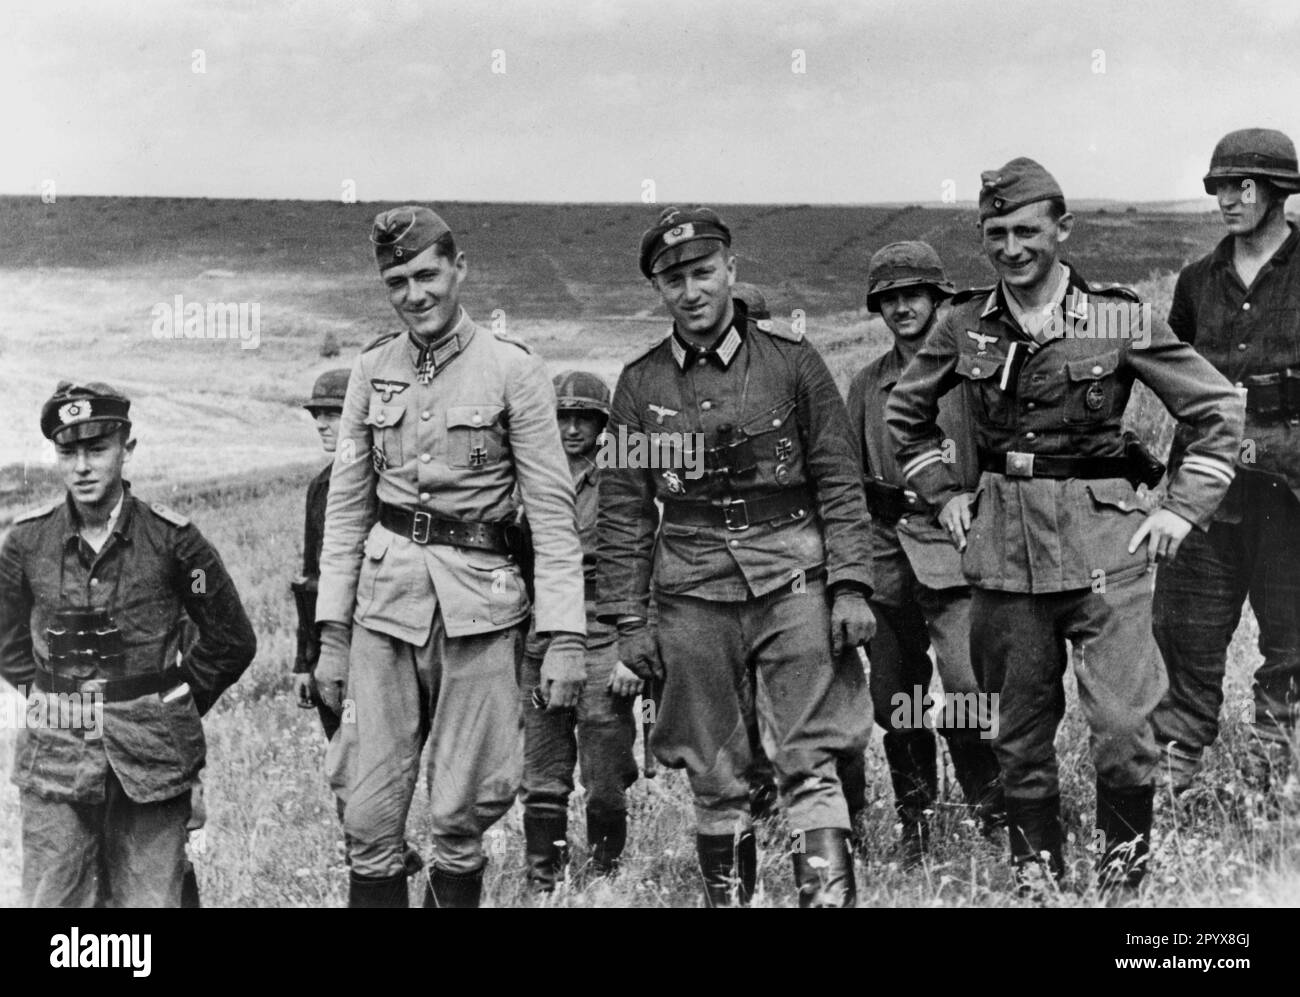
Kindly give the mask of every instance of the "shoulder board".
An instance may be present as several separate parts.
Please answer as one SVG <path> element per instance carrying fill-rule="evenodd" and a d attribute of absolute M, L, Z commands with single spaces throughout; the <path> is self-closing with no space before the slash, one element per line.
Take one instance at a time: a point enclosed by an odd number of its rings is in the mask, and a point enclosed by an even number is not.
<path fill-rule="evenodd" d="M 184 527 L 190 524 L 190 520 L 186 517 L 167 506 L 157 502 L 145 503 L 158 517 L 178 527 Z"/>
<path fill-rule="evenodd" d="M 44 517 L 51 514 L 61 506 L 65 500 L 61 499 L 40 507 L 25 511 L 14 518 L 12 522 L 16 524 Z"/>
<path fill-rule="evenodd" d="M 1102 285 L 1089 285 L 1089 293 L 1122 297 L 1132 302 L 1140 303 L 1141 298 L 1133 288 L 1118 283 Z"/>
<path fill-rule="evenodd" d="M 951 304 L 956 305 L 977 298 L 983 298 L 995 290 L 996 285 L 991 285 L 987 286 L 967 288 L 956 292 L 950 300 Z"/>
<path fill-rule="evenodd" d="M 667 343 L 672 333 L 648 345 L 628 360 L 624 362 L 624 367 L 628 367 L 640 362 L 646 358 L 657 349 Z"/>
<path fill-rule="evenodd" d="M 758 321 L 750 320 L 750 326 L 773 337 L 797 343 L 802 342 L 805 336 L 804 332 L 795 330 L 792 326 L 788 326 L 783 323 L 779 325 L 773 321 L 769 320 Z"/>
<path fill-rule="evenodd" d="M 366 353 L 387 342 L 397 336 L 401 335 L 401 332 L 390 332 L 381 335 L 372 340 L 362 348 L 361 353 Z"/>
<path fill-rule="evenodd" d="M 525 353 L 532 354 L 533 350 L 528 344 L 521 340 L 499 331 L 493 330 L 493 334 L 494 338 L 502 342 L 510 344 L 524 351 Z"/>

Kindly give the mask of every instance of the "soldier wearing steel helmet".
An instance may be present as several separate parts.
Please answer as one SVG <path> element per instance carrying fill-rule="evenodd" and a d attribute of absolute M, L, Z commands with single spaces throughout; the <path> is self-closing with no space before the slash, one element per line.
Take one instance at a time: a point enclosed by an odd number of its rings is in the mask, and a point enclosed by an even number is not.
<path fill-rule="evenodd" d="M 1217 737 L 1227 650 L 1247 599 L 1259 625 L 1258 647 L 1263 660 L 1254 673 L 1250 768 L 1260 786 L 1281 785 L 1294 754 L 1297 720 L 1300 715 L 1300 433 L 1300 231 L 1285 218 L 1285 199 L 1300 190 L 1295 146 L 1284 133 L 1271 129 L 1249 128 L 1228 133 L 1215 147 L 1204 181 L 1205 192 L 1216 197 L 1228 233 L 1211 253 L 1186 267 L 1177 278 L 1169 319 L 1170 327 L 1246 395 L 1245 435 L 1232 485 L 1206 531 L 1194 532 L 1156 578 L 1154 631 L 1165 660 L 1171 687 L 1152 718 L 1164 755 L 1162 778 L 1177 792 L 1191 784 L 1205 750 Z M 1187 450 L 1186 432 L 1180 428 L 1170 461 L 1177 468 Z"/>
<path fill-rule="evenodd" d="M 801 907 L 850 907 L 856 900 L 847 808 L 836 767 L 838 757 L 863 748 L 870 733 L 864 674 L 854 648 L 872 636 L 865 506 L 842 401 L 818 352 L 795 330 L 761 328 L 732 294 L 736 268 L 729 227 L 709 208 L 668 208 L 642 236 L 639 266 L 673 316 L 671 333 L 625 366 L 614 394 L 609 432 L 651 441 L 666 434 L 691 441 L 698 477 L 661 466 L 614 466 L 603 471 L 599 499 L 598 556 L 599 617 L 618 622 L 620 659 L 645 679 L 666 678 L 651 743 L 657 757 L 668 767 L 685 768 L 694 793 L 697 850 L 708 906 L 748 902 L 754 888 L 757 858 L 747 779 L 754 759 L 746 716 L 754 711 L 793 833 L 791 851 Z M 647 624 L 652 580 L 658 626 Z"/>
<path fill-rule="evenodd" d="M 136 447 L 127 396 L 107 384 L 64 381 L 41 409 L 40 429 L 53 443 L 67 493 L 58 501 L 17 517 L 0 550 L 0 678 L 29 693 L 28 714 L 43 703 L 76 704 L 77 712 L 25 727 L 19 735 L 12 778 L 20 790 L 22 834 L 22 893 L 24 905 L 46 907 L 177 907 L 182 905 L 187 820 L 206 753 L 201 718 L 253 660 L 257 642 L 237 591 L 217 552 L 187 518 L 165 506 L 137 499 L 122 474 Z"/>
<path fill-rule="evenodd" d="M 567 858 L 567 812 L 577 764 L 584 790 L 589 871 L 601 876 L 616 871 L 627 837 L 627 789 L 636 779 L 638 770 L 633 752 L 636 730 L 632 702 L 643 686 L 641 680 L 618 660 L 617 630 L 595 618 L 597 496 L 601 471 L 596 461 L 597 442 L 609 416 L 610 389 L 598 375 L 584 371 L 567 371 L 553 378 L 561 439 L 574 483 L 578 532 L 582 543 L 587 615 L 586 677 L 576 706 L 559 712 L 545 711 L 545 691 L 540 689 L 541 665 L 548 642 L 533 631 L 529 634 L 522 671 L 525 740 L 524 773 L 521 793 L 528 879 L 536 892 L 551 892 Z"/>
<path fill-rule="evenodd" d="M 849 420 L 862 465 L 871 525 L 874 590 L 871 602 L 879 625 L 871 644 L 871 695 L 876 722 L 885 731 L 883 741 L 901 824 L 904 864 L 917 865 L 928 847 L 930 819 L 938 799 L 937 745 L 929 708 L 912 708 L 918 698 L 927 702 L 932 673 L 931 648 L 952 709 L 942 713 L 937 727 L 945 740 L 968 807 L 986 832 L 1005 821 L 997 762 L 990 745 L 990 718 L 979 714 L 978 686 L 970 657 L 970 589 L 962 573 L 960 557 L 936 519 L 937 511 L 907 486 L 898 468 L 884 417 L 885 403 L 898 379 L 938 321 L 944 303 L 954 292 L 938 254 L 925 242 L 890 243 L 873 254 L 867 272 L 867 307 L 882 316 L 893 337 L 893 347 L 867 364 L 851 381 L 848 399 Z M 963 488 L 974 490 L 979 474 L 971 419 L 963 396 L 954 392 L 941 399 L 938 423 L 945 440 L 951 442 L 950 466 Z"/>
<path fill-rule="evenodd" d="M 903 479 L 931 505 L 940 508 L 939 521 L 962 553 L 962 572 L 972 586 L 971 657 L 982 690 L 999 695 L 995 744 L 1005 796 L 1013 865 L 1020 890 L 1033 893 L 1065 875 L 1059 780 L 1054 739 L 1064 712 L 1068 640 L 1074 645 L 1075 669 L 1096 772 L 1099 884 L 1103 890 L 1138 887 L 1149 849 L 1157 749 L 1149 720 L 1167 685 L 1151 629 L 1151 566 L 1174 555 L 1191 530 L 1204 529 L 1232 480 L 1243 409 L 1232 386 L 1163 323 L 1149 318 L 1132 290 L 1091 286 L 1060 257 L 1074 224 L 1057 181 L 1040 164 L 1023 156 L 982 175 L 979 212 L 984 252 L 1000 277 L 998 285 L 957 294 L 890 394 L 886 413 Z M 1192 425 L 1186 456 L 1157 511 L 1147 514 L 1134 489 L 1148 468 L 1123 434 L 1122 419 L 1135 379 L 1150 387 L 1174 416 Z M 945 458 L 944 435 L 937 422 L 940 398 L 955 388 L 964 392 L 973 423 L 981 477 L 973 492 Z M 1116 311 L 1142 324 L 1126 337 L 1097 338 Z"/>

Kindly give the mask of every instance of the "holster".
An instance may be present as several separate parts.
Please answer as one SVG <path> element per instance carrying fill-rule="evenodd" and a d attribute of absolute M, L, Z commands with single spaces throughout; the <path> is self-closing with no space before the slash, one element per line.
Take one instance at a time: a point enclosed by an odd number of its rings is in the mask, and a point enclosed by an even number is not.
<path fill-rule="evenodd" d="M 290 588 L 293 595 L 298 617 L 298 630 L 296 671 L 311 671 L 319 657 L 319 643 L 315 620 L 318 585 L 316 578 L 300 576 L 291 582 Z"/>
<path fill-rule="evenodd" d="M 927 507 L 924 502 L 916 493 L 897 485 L 876 478 L 864 478 L 864 487 L 868 509 L 872 517 L 883 522 L 892 524 L 907 515 L 926 511 Z"/>
<path fill-rule="evenodd" d="M 535 557 L 530 524 L 521 510 L 515 522 L 504 527 L 506 544 L 509 552 L 514 558 L 519 567 L 522 579 L 530 602 L 535 602 Z"/>
<path fill-rule="evenodd" d="M 1124 434 L 1125 444 L 1125 454 L 1130 466 L 1129 478 L 1135 488 L 1139 484 L 1144 484 L 1153 489 L 1163 478 L 1167 470 L 1166 465 L 1154 456 L 1133 432 L 1127 430 Z"/>

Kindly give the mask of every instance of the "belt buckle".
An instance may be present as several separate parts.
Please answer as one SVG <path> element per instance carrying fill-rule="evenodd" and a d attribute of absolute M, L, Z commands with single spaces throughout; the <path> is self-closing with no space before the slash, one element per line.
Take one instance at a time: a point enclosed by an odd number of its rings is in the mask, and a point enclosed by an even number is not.
<path fill-rule="evenodd" d="M 428 544 L 432 525 L 432 514 L 418 509 L 413 516 L 411 539 L 418 544 Z"/>
<path fill-rule="evenodd" d="M 724 521 L 727 531 L 738 532 L 748 529 L 750 524 L 745 500 L 727 500 L 723 506 Z M 733 521 L 732 512 L 738 508 L 743 522 Z"/>
<path fill-rule="evenodd" d="M 1034 453 L 1013 452 L 1006 453 L 1005 466 L 1005 472 L 1006 476 L 1032 478 L 1034 467 Z"/>

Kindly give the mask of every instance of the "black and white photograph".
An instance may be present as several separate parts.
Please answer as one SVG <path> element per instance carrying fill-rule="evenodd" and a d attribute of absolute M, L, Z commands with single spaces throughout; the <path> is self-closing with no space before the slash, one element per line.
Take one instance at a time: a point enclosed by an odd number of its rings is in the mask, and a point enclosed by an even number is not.
<path fill-rule="evenodd" d="M 15 908 L 1088 908 L 1103 969 L 1259 970 L 1270 953 L 1241 921 L 1190 935 L 1165 913 L 1300 906 L 1300 7 L 1289 0 L 1042 1 L 471 0 L 18 0 L 0 19 L 0 788 L 0 906 Z M 111 920 L 62 921 L 36 939 L 40 965 L 149 973 L 147 950 L 97 935 Z M 184 920 L 154 915 L 120 930 L 185 931 Z"/>

